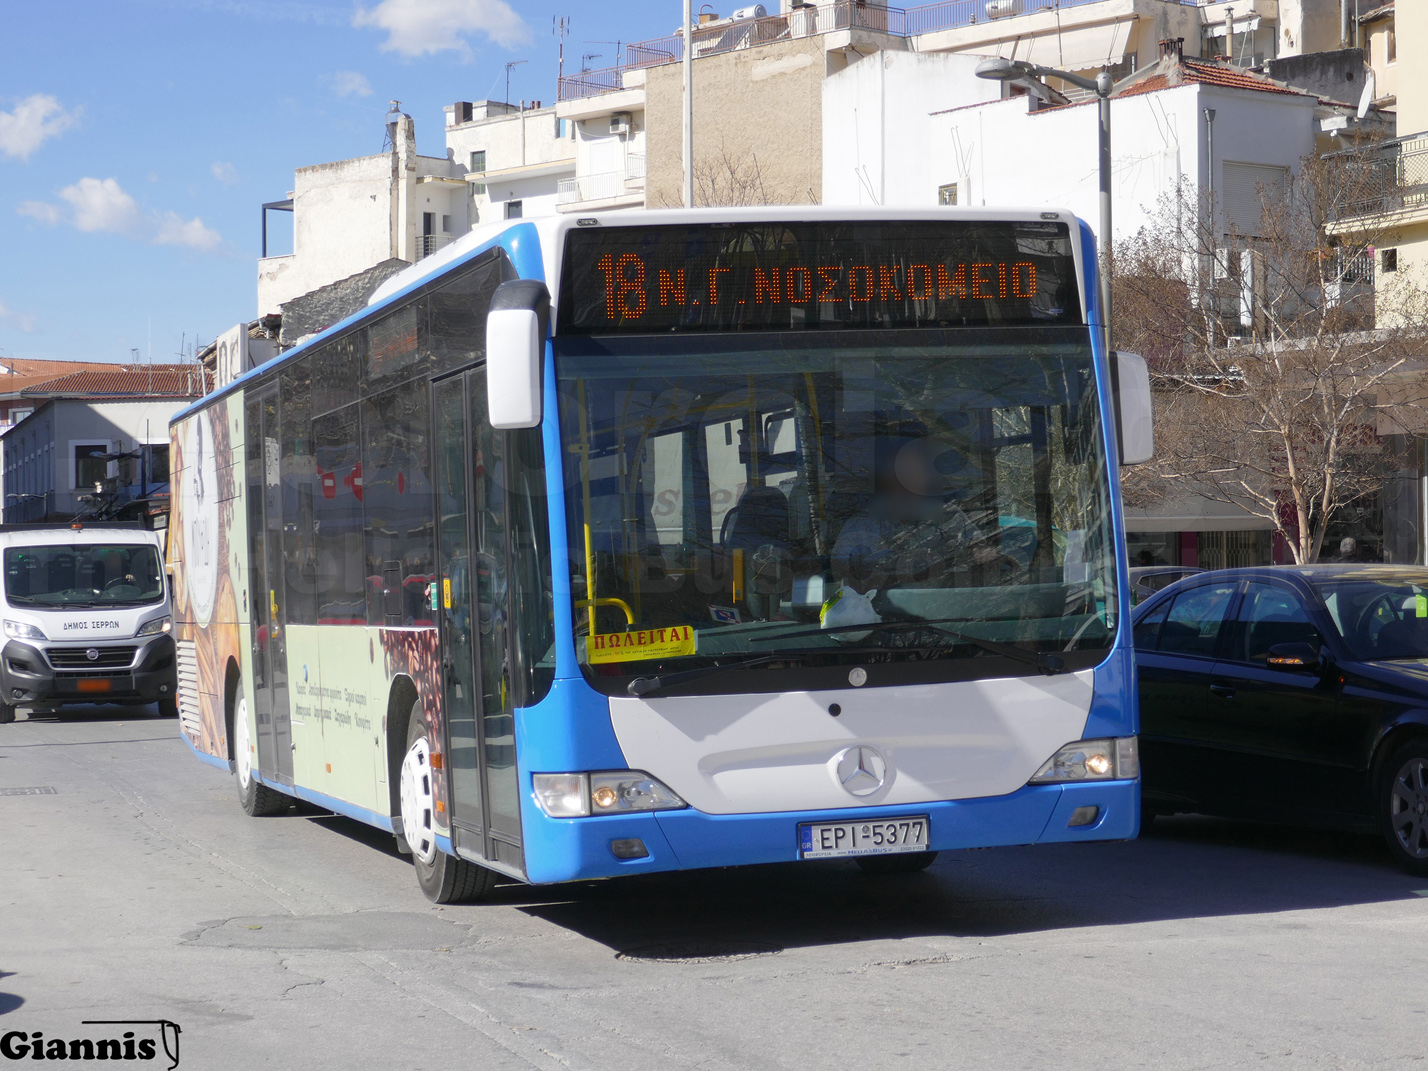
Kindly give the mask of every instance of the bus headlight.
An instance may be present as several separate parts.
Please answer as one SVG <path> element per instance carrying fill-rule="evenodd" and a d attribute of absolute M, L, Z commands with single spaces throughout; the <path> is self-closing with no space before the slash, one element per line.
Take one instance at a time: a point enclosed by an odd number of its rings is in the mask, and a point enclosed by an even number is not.
<path fill-rule="evenodd" d="M 169 615 L 149 621 L 141 626 L 135 637 L 139 637 L 169 633 L 172 628 L 172 619 Z"/>
<path fill-rule="evenodd" d="M 1129 779 L 1139 776 L 1138 746 L 1136 736 L 1110 739 L 1084 740 L 1063 747 L 1037 771 L 1028 783 L 1036 784 Z"/>
<path fill-rule="evenodd" d="M 11 638 L 18 639 L 47 640 L 47 636 L 37 627 L 27 623 L 5 619 L 3 628 L 5 635 Z"/>
<path fill-rule="evenodd" d="M 589 774 L 578 773 L 533 774 L 533 787 L 537 803 L 548 816 L 558 818 L 584 817 L 594 815 L 683 808 L 689 805 L 661 782 L 640 771 L 603 771 Z"/>

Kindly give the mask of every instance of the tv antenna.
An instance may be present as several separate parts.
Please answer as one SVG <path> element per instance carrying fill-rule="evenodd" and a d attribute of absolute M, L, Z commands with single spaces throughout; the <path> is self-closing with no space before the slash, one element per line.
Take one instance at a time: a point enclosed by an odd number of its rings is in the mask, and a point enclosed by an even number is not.
<path fill-rule="evenodd" d="M 586 73 L 590 70 L 589 61 L 596 58 L 601 58 L 603 54 L 597 53 L 584 53 L 582 56 L 582 65 L 581 72 Z"/>
<path fill-rule="evenodd" d="M 620 66 L 623 52 L 623 42 L 619 40 L 611 41 L 594 41 L 586 40 L 585 44 L 595 44 L 614 45 L 616 49 L 615 56 L 616 61 L 615 66 Z"/>
<path fill-rule="evenodd" d="M 509 86 L 511 69 L 515 66 L 529 62 L 524 60 L 519 61 L 510 61 L 505 64 L 506 85 L 505 96 L 505 103 L 509 106 Z"/>

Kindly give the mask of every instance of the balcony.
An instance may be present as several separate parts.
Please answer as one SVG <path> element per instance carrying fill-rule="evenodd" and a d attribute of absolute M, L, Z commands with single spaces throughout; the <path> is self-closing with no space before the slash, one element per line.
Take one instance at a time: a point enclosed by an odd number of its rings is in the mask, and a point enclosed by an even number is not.
<path fill-rule="evenodd" d="M 417 237 L 416 244 L 416 260 L 420 260 L 433 254 L 451 242 L 453 236 L 446 234 L 424 234 Z"/>
<path fill-rule="evenodd" d="M 1340 170 L 1334 187 L 1336 196 L 1330 207 L 1330 220 L 1342 230 L 1348 221 L 1374 219 L 1382 222 L 1384 217 L 1428 217 L 1428 131 L 1390 141 L 1370 149 L 1345 151 L 1326 158 L 1337 164 Z"/>
<path fill-rule="evenodd" d="M 588 206 L 592 202 L 599 202 L 602 207 L 622 207 L 642 205 L 644 199 L 645 177 L 645 154 L 630 153 L 627 158 L 626 167 L 622 170 L 561 179 L 557 188 L 557 210 L 570 211 L 575 206 Z"/>

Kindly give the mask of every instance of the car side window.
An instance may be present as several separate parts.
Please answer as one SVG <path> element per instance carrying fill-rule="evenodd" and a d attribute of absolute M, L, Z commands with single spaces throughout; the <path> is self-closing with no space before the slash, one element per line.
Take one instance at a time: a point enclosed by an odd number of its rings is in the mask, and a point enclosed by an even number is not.
<path fill-rule="evenodd" d="M 1171 600 L 1166 600 L 1149 612 L 1134 626 L 1134 646 L 1140 650 L 1155 650 L 1160 628 L 1165 619 L 1170 606 Z"/>
<path fill-rule="evenodd" d="M 1157 648 L 1160 652 L 1211 657 L 1215 656 L 1218 636 L 1236 587 L 1236 582 L 1203 585 L 1177 595 L 1160 630 Z"/>
<path fill-rule="evenodd" d="M 1310 644 L 1317 649 L 1324 639 L 1312 621 L 1300 598 L 1292 591 L 1270 584 L 1251 582 L 1247 587 L 1238 616 L 1240 626 L 1235 643 L 1235 660 L 1265 665 L 1269 649 L 1277 644 L 1301 642 Z"/>

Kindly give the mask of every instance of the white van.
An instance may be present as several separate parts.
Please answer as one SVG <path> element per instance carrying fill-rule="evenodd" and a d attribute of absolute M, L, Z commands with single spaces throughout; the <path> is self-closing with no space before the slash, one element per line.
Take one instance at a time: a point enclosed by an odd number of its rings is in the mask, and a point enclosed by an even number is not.
<path fill-rule="evenodd" d="M 161 716 L 176 717 L 176 668 L 170 597 L 163 564 L 162 534 L 130 524 L 75 521 L 72 525 L 0 525 L 0 634 L 0 723 L 13 722 L 17 706 L 45 709 L 83 703 L 158 704 Z"/>

